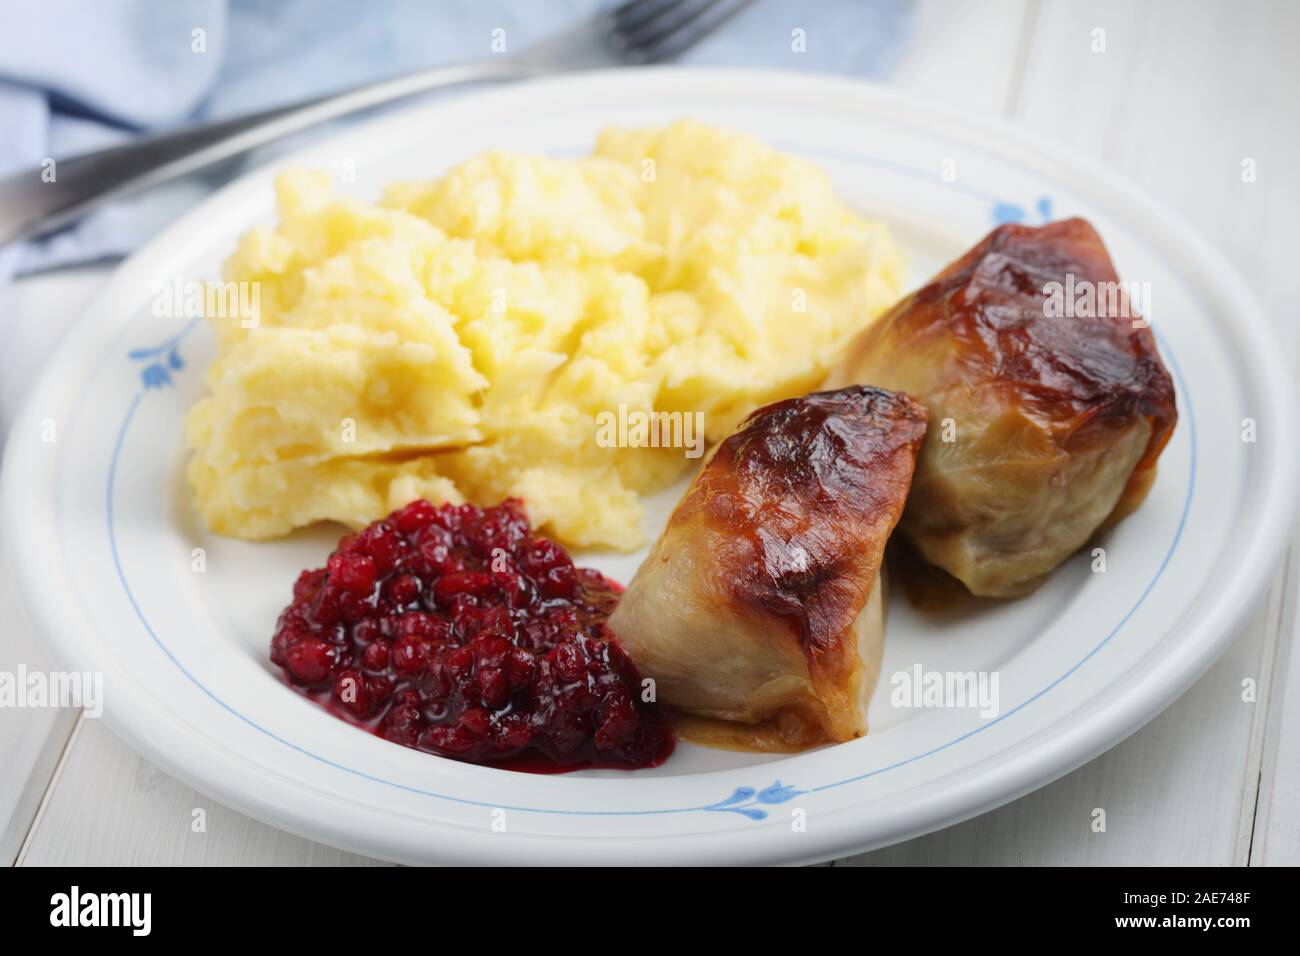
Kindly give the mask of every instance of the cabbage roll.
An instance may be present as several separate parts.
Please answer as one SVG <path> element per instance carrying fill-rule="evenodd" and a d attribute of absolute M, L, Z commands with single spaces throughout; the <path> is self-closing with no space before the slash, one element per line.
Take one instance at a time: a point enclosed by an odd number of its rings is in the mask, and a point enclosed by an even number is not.
<path fill-rule="evenodd" d="M 1042 226 L 1003 225 L 857 336 L 827 380 L 827 388 L 860 382 L 907 393 L 926 406 L 931 420 L 899 532 L 922 558 L 960 580 L 974 595 L 1005 597 L 1031 592 L 1057 566 L 1102 529 L 1133 511 L 1147 494 L 1176 421 L 1174 388 L 1146 322 L 1137 313 L 1096 230 L 1079 218 Z"/>
<path fill-rule="evenodd" d="M 653 679 L 659 703 L 709 722 L 730 722 L 736 734 L 708 732 L 709 743 L 785 752 L 865 735 L 867 703 L 878 677 L 883 639 L 882 561 L 886 541 L 901 516 L 926 426 L 925 408 L 905 396 L 872 387 L 856 386 L 775 403 L 757 410 L 713 450 L 609 619 L 609 628 L 643 674 Z"/>

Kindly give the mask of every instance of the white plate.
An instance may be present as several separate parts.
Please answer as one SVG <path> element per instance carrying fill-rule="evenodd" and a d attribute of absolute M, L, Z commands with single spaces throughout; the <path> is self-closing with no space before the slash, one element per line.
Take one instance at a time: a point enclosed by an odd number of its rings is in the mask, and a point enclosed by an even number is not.
<path fill-rule="evenodd" d="M 320 565 L 338 532 L 326 528 L 267 545 L 223 540 L 207 534 L 192 512 L 182 477 L 181 422 L 214 349 L 207 328 L 150 314 L 156 283 L 214 276 L 239 233 L 271 214 L 270 170 L 255 172 L 219 193 L 122 266 L 49 367 L 11 435 L 3 486 L 5 538 L 22 549 L 14 565 L 40 631 L 67 666 L 105 673 L 105 720 L 147 758 L 221 802 L 297 833 L 364 853 L 402 861 L 674 863 L 812 861 L 888 843 L 966 818 L 1034 789 L 1103 751 L 1162 710 L 1217 658 L 1281 553 L 1296 501 L 1298 445 L 1284 416 L 1296 407 L 1281 352 L 1245 285 L 1194 232 L 1127 182 L 1005 126 L 970 119 L 866 85 L 770 73 L 633 70 L 541 82 L 415 107 L 356 129 L 292 158 L 296 164 L 351 164 L 357 193 L 373 196 L 387 180 L 426 176 L 490 147 L 568 155 L 586 151 L 605 123 L 652 124 L 687 116 L 743 130 L 823 164 L 846 202 L 890 221 L 912 258 L 914 283 L 979 239 L 998 218 L 1086 215 L 1103 234 L 1123 278 L 1151 283 L 1153 324 L 1176 383 L 1180 418 L 1148 502 L 1106 539 L 1107 571 L 1093 574 L 1087 554 L 1071 560 L 1032 598 L 987 606 L 968 616 L 924 617 L 892 601 L 883 683 L 871 705 L 872 734 L 862 740 L 782 759 L 683 747 L 657 771 L 534 776 L 460 764 L 401 748 L 346 726 L 283 687 L 265 658 L 273 623 L 299 568 Z M 891 706 L 889 676 L 919 663 L 927 670 L 997 671 L 1002 709 L 987 720 L 970 709 L 904 709 Z M 588 561 L 627 580 L 637 558 Z M 174 350 L 185 364 L 158 387 L 147 388 Z M 206 573 L 192 571 L 193 548 L 206 548 Z M 1242 442 L 1245 418 L 1255 419 L 1258 441 Z M 671 492 L 656 501 L 659 521 L 673 503 Z"/>

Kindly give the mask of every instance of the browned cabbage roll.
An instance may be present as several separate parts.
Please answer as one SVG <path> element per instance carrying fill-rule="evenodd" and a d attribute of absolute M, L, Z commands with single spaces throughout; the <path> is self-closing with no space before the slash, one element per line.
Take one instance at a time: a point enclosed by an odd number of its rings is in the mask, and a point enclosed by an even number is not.
<path fill-rule="evenodd" d="M 757 410 L 713 450 L 617 606 L 608 624 L 643 675 L 655 679 L 658 702 L 697 717 L 744 724 L 743 732 L 728 737 L 711 734 L 711 742 L 763 750 L 791 751 L 866 734 L 866 707 L 878 675 L 883 642 L 882 561 L 886 540 L 900 518 L 926 427 L 925 408 L 903 395 L 872 387 L 856 386 L 776 403 Z"/>
<path fill-rule="evenodd" d="M 826 382 L 829 388 L 859 381 L 909 393 L 928 408 L 931 424 L 899 531 L 924 559 L 956 577 L 976 596 L 1013 596 L 1029 592 L 1102 527 L 1127 515 L 1141 503 L 1154 480 L 1157 459 L 1176 423 L 1174 388 L 1151 334 L 1123 296 L 1096 295 L 1090 317 L 1079 317 L 1080 308 L 1065 309 L 1060 289 L 1082 291 L 1087 283 L 1118 283 L 1118 277 L 1100 237 L 1087 221 L 1072 218 L 1038 228 L 1005 224 L 858 335 Z M 1107 293 L 1119 286 L 1092 286 Z"/>

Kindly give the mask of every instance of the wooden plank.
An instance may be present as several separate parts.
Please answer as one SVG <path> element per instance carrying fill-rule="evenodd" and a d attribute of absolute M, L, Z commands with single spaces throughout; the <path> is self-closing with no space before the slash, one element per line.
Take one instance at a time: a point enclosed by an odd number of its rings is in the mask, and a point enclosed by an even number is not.
<path fill-rule="evenodd" d="M 1299 522 L 1285 571 L 1288 583 L 1286 599 L 1277 606 L 1275 625 L 1280 636 L 1276 646 L 1275 689 L 1270 698 L 1261 772 L 1261 785 L 1249 861 L 1255 865 L 1300 866 L 1300 704 L 1294 691 L 1300 687 L 1300 527 Z"/>
<path fill-rule="evenodd" d="M 0 712 L 0 811 L 0 865 L 12 865 L 31 825 L 77 717 L 75 710 L 7 708 Z M 11 590 L 0 584 L 0 672 L 17 675 L 22 667 L 26 673 L 50 671 L 51 663 L 37 643 L 17 598 Z M 8 579 L 7 559 L 0 547 L 0 583 Z"/>
<path fill-rule="evenodd" d="M 960 0 L 925 0 L 916 7 L 912 38 L 888 83 L 895 88 L 978 112 L 1003 114 L 1014 96 L 1024 64 L 1035 5 L 1028 0 L 986 0 L 977 4 Z"/>
<path fill-rule="evenodd" d="M 98 721 L 83 718 L 72 741 L 57 781 L 41 811 L 40 820 L 19 860 L 19 865 L 268 865 L 313 866 L 378 865 L 375 861 L 309 841 L 257 822 L 204 797 L 137 756 Z M 204 831 L 196 831 L 195 823 L 201 812 Z"/>
<path fill-rule="evenodd" d="M 70 271 L 23 281 L 0 289 L 0 315 L 4 320 L 5 353 L 0 356 L 0 444 L 15 413 L 48 356 L 90 296 L 103 283 L 108 271 L 101 268 Z M 0 712 L 0 839 L 0 864 L 11 865 L 23 842 L 76 720 L 75 711 L 19 708 Z M 0 547 L 0 670 L 15 674 L 20 666 L 30 672 L 50 670 L 54 665 L 40 645 L 16 595 L 9 586 L 4 549 Z M 21 365 L 4 360 L 13 355 L 25 356 Z"/>

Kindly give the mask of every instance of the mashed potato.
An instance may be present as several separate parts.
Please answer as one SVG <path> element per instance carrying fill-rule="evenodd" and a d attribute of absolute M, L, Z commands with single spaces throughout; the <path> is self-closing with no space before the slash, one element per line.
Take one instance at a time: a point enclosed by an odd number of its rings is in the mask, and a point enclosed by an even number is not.
<path fill-rule="evenodd" d="M 334 196 L 330 175 L 294 170 L 277 180 L 280 224 L 247 233 L 226 265 L 226 280 L 258 283 L 260 306 L 249 328 L 236 317 L 211 317 L 220 351 L 208 375 L 209 394 L 191 409 L 186 428 L 194 451 L 188 473 L 203 519 L 217 533 L 264 539 L 322 519 L 361 526 L 416 497 L 490 504 L 512 494 L 523 498 L 533 521 L 567 544 L 633 549 L 643 543 L 639 496 L 665 486 L 696 463 L 679 448 L 610 448 L 597 441 L 597 416 L 619 411 L 703 413 L 707 437 L 714 442 L 759 404 L 806 392 L 818 385 L 847 339 L 897 298 L 902 277 L 899 257 L 884 225 L 865 221 L 838 203 L 823 171 L 744 136 L 683 121 L 664 129 L 605 131 L 592 156 L 570 161 L 492 152 L 463 163 L 438 180 L 392 185 L 377 205 Z"/>

